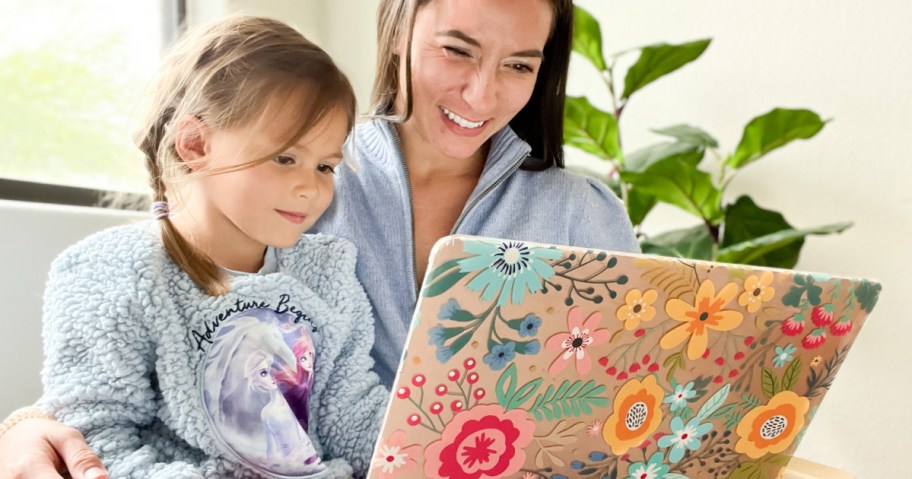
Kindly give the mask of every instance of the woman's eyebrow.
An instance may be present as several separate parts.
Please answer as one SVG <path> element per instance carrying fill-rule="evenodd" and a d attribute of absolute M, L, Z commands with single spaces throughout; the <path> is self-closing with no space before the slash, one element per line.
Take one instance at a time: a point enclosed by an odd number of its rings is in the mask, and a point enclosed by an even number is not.
<path fill-rule="evenodd" d="M 475 47 L 480 48 L 481 46 L 480 42 L 459 30 L 452 29 L 438 32 L 437 37 L 450 37 L 455 38 Z M 522 57 L 543 58 L 544 56 L 542 51 L 535 49 L 528 50 L 524 50 L 512 53 L 510 56 L 517 57 Z"/>

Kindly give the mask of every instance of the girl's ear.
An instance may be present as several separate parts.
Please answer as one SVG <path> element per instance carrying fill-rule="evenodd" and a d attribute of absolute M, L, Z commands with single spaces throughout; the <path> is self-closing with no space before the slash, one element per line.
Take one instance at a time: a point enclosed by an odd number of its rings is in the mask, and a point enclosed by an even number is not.
<path fill-rule="evenodd" d="M 209 147 L 208 143 L 209 129 L 200 119 L 192 116 L 186 116 L 179 121 L 177 125 L 177 131 L 175 137 L 175 148 L 178 155 L 186 166 L 193 171 L 198 171 L 205 167 L 208 161 L 208 155 Z"/>

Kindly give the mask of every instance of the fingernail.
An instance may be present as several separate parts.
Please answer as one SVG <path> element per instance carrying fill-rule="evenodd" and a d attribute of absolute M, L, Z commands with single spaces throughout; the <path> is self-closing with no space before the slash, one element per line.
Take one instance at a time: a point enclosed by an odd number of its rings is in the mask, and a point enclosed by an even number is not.
<path fill-rule="evenodd" d="M 103 477 L 107 477 L 105 471 L 97 467 L 93 467 L 86 471 L 85 475 L 85 479 L 97 479 Z"/>

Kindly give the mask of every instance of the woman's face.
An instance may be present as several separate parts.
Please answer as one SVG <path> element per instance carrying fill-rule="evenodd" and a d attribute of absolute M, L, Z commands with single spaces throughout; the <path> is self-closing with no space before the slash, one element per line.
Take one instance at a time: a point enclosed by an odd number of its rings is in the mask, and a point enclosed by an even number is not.
<path fill-rule="evenodd" d="M 477 156 L 488 139 L 507 124 L 525 106 L 532 94 L 542 61 L 542 53 L 549 36 L 553 14 L 549 0 L 434 0 L 419 9 L 416 15 L 411 47 L 413 112 L 401 130 L 411 144 L 422 143 L 450 158 L 461 159 Z M 397 101 L 397 111 L 404 111 L 404 99 L 401 94 Z M 404 82 L 398 90 L 404 93 Z M 405 79 L 404 72 L 400 72 L 400 78 Z"/>

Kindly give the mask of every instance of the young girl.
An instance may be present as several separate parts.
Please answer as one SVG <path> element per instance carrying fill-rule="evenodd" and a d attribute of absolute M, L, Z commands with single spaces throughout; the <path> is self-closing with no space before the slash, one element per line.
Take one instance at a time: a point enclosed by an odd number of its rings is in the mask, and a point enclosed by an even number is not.
<path fill-rule="evenodd" d="M 53 264 L 45 296 L 44 321 L 45 352 L 43 409 L 82 431 L 113 477 L 160 478 L 219 477 L 346 477 L 366 471 L 388 395 L 370 370 L 373 326 L 369 303 L 355 275 L 355 250 L 349 242 L 332 237 L 302 234 L 322 215 L 333 197 L 333 174 L 341 162 L 343 143 L 354 122 L 354 97 L 351 86 L 326 53 L 281 22 L 237 15 L 193 32 L 172 50 L 165 62 L 137 141 L 145 155 L 153 189 L 155 221 L 110 229 L 87 238 L 64 252 Z"/>

